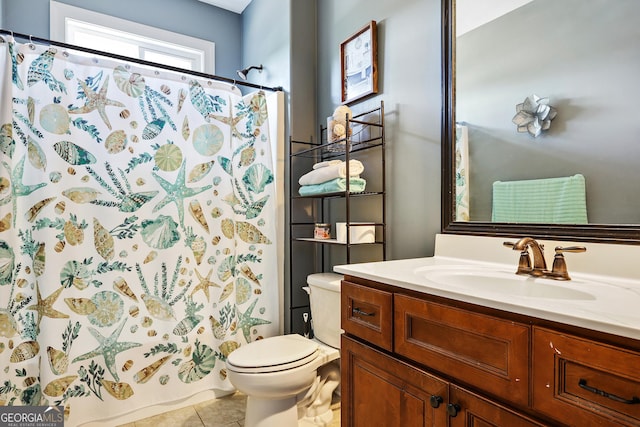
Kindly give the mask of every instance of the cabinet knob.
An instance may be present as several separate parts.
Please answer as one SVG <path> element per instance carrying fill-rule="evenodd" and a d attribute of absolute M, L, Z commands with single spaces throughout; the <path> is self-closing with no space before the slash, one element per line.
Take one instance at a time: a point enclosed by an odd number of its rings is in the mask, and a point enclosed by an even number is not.
<path fill-rule="evenodd" d="M 450 417 L 456 417 L 460 411 L 462 409 L 461 408 L 458 404 L 454 404 L 451 403 L 447 404 L 447 412 Z"/>
<path fill-rule="evenodd" d="M 432 408 L 438 408 L 443 401 L 443 398 L 440 396 L 436 395 L 432 395 L 430 398 L 430 404 Z"/>

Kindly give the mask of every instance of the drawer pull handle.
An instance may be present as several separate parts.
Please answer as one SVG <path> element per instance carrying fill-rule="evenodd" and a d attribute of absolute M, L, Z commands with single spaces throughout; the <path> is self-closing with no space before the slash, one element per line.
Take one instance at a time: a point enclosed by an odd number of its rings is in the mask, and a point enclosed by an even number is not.
<path fill-rule="evenodd" d="M 363 316 L 375 316 L 375 313 L 367 312 L 357 307 L 356 307 L 352 309 L 352 313 L 355 314 Z"/>
<path fill-rule="evenodd" d="M 436 395 L 432 395 L 430 398 L 430 404 L 432 408 L 438 408 L 443 402 L 443 398 L 440 396 Z"/>
<path fill-rule="evenodd" d="M 452 418 L 457 416 L 461 409 L 460 405 L 456 404 L 449 403 L 448 405 L 447 403 L 447 412 L 450 417 L 452 417 Z"/>
<path fill-rule="evenodd" d="M 630 399 L 626 399 L 596 388 L 587 385 L 587 380 L 580 378 L 578 386 L 588 391 L 598 395 L 615 401 L 620 403 L 629 404 L 640 404 L 640 398 L 635 396 Z"/>

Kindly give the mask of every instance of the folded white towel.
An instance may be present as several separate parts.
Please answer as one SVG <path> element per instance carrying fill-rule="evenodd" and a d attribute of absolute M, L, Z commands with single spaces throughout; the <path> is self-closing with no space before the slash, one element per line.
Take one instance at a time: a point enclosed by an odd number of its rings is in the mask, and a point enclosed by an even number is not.
<path fill-rule="evenodd" d="M 328 165 L 323 167 L 320 167 L 311 171 L 300 177 L 299 182 L 300 185 L 311 185 L 320 184 L 336 178 L 346 178 L 346 162 L 340 160 L 340 163 Z M 364 170 L 363 164 L 357 160 L 349 160 L 349 175 L 352 177 L 358 177 Z"/>
<path fill-rule="evenodd" d="M 343 161 L 339 160 L 327 160 L 329 161 L 324 161 L 316 163 L 313 165 L 313 169 L 316 169 L 329 166 L 343 163 Z"/>

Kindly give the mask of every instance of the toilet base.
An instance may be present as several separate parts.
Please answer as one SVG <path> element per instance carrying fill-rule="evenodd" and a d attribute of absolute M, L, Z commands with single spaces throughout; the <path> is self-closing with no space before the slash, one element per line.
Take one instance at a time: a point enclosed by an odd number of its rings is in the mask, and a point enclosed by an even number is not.
<path fill-rule="evenodd" d="M 331 409 L 332 395 L 339 383 L 340 378 L 339 361 L 334 361 L 319 367 L 317 376 L 309 389 L 290 398 L 280 399 L 266 399 L 248 395 L 245 416 L 245 427 L 311 427 L 328 426 L 334 417 Z"/>
<path fill-rule="evenodd" d="M 324 413 L 317 415 L 313 417 L 304 417 L 299 419 L 297 426 L 300 427 L 309 427 L 328 426 L 333 419 L 333 410 L 329 410 Z"/>
<path fill-rule="evenodd" d="M 331 409 L 333 395 L 340 382 L 340 364 L 339 360 L 335 360 L 320 367 L 317 372 L 317 376 L 312 385 L 298 401 L 298 427 L 324 427 L 330 424 L 333 418 L 333 412 Z"/>
<path fill-rule="evenodd" d="M 295 396 L 287 399 L 264 399 L 248 396 L 247 401 L 245 417 L 245 427 L 294 427 L 298 425 L 298 416 Z"/>
<path fill-rule="evenodd" d="M 339 350 L 317 342 L 315 357 L 311 361 L 290 369 L 261 372 L 244 372 L 231 363 L 231 358 L 235 353 L 231 354 L 227 362 L 229 380 L 238 390 L 247 395 L 245 427 L 297 427 L 299 420 L 311 421 L 316 420 L 315 426 L 327 426 L 326 418 L 333 415 L 330 409 L 333 392 L 340 382 L 339 363 Z M 267 338 L 262 342 L 272 339 L 300 341 L 306 339 L 301 336 L 286 336 Z M 251 343 L 244 349 L 251 350 Z"/>

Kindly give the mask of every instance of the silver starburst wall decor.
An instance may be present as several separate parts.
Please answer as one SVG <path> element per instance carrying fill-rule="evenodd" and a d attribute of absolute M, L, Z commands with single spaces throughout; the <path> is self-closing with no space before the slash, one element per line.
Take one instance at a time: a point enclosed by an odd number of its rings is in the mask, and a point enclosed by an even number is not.
<path fill-rule="evenodd" d="M 517 126 L 517 132 L 527 132 L 534 137 L 538 137 L 544 130 L 549 130 L 552 120 L 557 116 L 557 110 L 548 104 L 549 98 L 541 98 L 534 94 L 525 99 L 524 102 L 516 105 L 516 114 L 512 120 Z"/>

